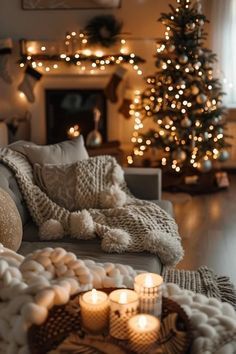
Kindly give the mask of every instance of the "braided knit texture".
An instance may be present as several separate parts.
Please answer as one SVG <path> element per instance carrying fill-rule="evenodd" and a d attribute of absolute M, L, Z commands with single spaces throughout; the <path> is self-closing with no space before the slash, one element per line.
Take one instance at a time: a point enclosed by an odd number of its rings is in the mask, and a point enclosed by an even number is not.
<path fill-rule="evenodd" d="M 128 190 L 125 183 L 123 171 L 114 158 L 109 156 L 101 156 L 88 159 L 74 164 L 76 180 L 76 191 L 75 195 L 77 210 L 72 212 L 52 201 L 35 183 L 31 166 L 24 156 L 7 148 L 0 149 L 0 160 L 10 168 L 14 173 L 34 222 L 45 232 L 40 232 L 41 239 L 56 239 L 57 235 L 52 230 L 55 225 L 58 235 L 58 239 L 66 235 L 79 239 L 87 239 L 100 236 L 102 249 L 107 252 L 142 252 L 146 251 L 158 255 L 164 265 L 174 265 L 182 259 L 183 251 L 177 226 L 173 218 L 157 205 L 151 202 L 135 199 Z M 56 220 L 62 227 L 55 223 Z M 48 227 L 44 226 L 46 222 Z"/>

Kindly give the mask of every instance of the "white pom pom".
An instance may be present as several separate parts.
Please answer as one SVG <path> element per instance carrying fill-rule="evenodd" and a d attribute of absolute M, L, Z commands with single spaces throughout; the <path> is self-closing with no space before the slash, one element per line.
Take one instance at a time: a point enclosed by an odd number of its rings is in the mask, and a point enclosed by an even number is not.
<path fill-rule="evenodd" d="M 71 237 L 79 239 L 90 239 L 95 237 L 93 220 L 91 216 L 87 210 L 83 210 L 80 212 L 75 212 L 71 213 L 70 218 L 70 227 Z"/>
<path fill-rule="evenodd" d="M 120 165 L 116 165 L 113 170 L 112 176 L 113 182 L 114 183 L 120 184 L 124 183 L 124 171 Z"/>
<path fill-rule="evenodd" d="M 183 249 L 179 240 L 173 237 L 169 234 L 164 232 L 158 231 L 151 231 L 145 235 L 145 239 L 143 240 L 143 244 L 146 250 L 152 252 L 150 253 L 158 254 L 162 263 L 168 266 L 172 266 L 177 264 L 183 257 L 184 253 Z"/>
<path fill-rule="evenodd" d="M 126 251 L 131 241 L 131 237 L 130 236 L 126 231 L 118 229 L 111 229 L 104 233 L 102 241 L 101 246 L 103 250 L 110 253 L 114 252 L 119 253 Z"/>
<path fill-rule="evenodd" d="M 106 209 L 117 207 L 122 207 L 126 202 L 126 193 L 120 189 L 120 188 L 117 184 L 112 186 L 108 189 L 103 191 L 100 195 L 100 204 L 102 208 L 108 208 Z"/>
<path fill-rule="evenodd" d="M 53 219 L 49 219 L 40 226 L 39 231 L 39 236 L 41 240 L 54 240 L 63 238 L 64 234 L 64 230 L 61 223 L 58 221 Z"/>

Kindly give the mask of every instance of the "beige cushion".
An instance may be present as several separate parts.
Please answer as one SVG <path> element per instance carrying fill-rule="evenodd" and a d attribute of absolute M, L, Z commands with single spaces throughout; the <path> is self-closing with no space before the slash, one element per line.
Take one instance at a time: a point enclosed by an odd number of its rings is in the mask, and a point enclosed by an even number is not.
<path fill-rule="evenodd" d="M 32 143 L 21 141 L 10 145 L 10 148 L 26 155 L 30 162 L 33 164 L 37 163 L 42 165 L 45 164 L 68 164 L 83 160 L 88 158 L 88 154 L 86 149 L 84 145 L 84 140 L 82 136 L 80 136 L 72 140 L 64 141 L 60 143 L 56 144 L 48 145 L 37 145 Z"/>
<path fill-rule="evenodd" d="M 0 242 L 6 247 L 16 251 L 18 250 L 21 244 L 23 231 L 22 228 L 22 223 L 20 215 L 14 202 L 10 195 L 1 188 L 0 189 Z"/>
<path fill-rule="evenodd" d="M 64 164 L 56 165 L 48 164 L 42 165 L 38 164 L 34 164 L 34 174 L 35 180 L 38 185 L 49 197 L 52 200 L 59 205 L 71 211 L 76 210 L 77 207 L 76 202 L 76 164 Z"/>

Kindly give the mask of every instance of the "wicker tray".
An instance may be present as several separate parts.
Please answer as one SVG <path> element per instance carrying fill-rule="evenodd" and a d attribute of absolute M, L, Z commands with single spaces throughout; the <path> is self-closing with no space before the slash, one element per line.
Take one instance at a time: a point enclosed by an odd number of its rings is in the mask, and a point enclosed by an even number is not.
<path fill-rule="evenodd" d="M 130 354 L 134 353 L 128 347 L 128 341 L 119 341 L 109 336 L 108 333 L 98 336 L 91 335 L 81 328 L 81 320 L 79 302 L 79 295 L 72 298 L 66 305 L 59 306 L 55 306 L 50 310 L 49 315 L 45 323 L 39 326 L 33 325 L 28 332 L 28 341 L 31 354 L 44 354 L 48 353 L 53 354 L 77 354 L 81 353 L 86 354 L 100 354 L 104 353 L 121 354 Z M 192 340 L 192 331 L 189 319 L 183 309 L 175 302 L 167 298 L 163 297 L 162 306 L 162 322 L 160 336 L 156 346 L 153 348 L 152 353 L 179 354 L 188 353 Z M 115 289 L 101 289 L 106 292 L 109 293 Z"/>

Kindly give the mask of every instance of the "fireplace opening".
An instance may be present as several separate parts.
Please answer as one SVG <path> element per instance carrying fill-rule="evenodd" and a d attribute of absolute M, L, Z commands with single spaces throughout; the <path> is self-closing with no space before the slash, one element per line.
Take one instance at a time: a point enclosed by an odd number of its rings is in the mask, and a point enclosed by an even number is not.
<path fill-rule="evenodd" d="M 49 89 L 45 91 L 46 99 L 46 115 L 47 137 L 47 144 L 52 144 L 75 137 L 81 134 L 84 136 L 85 140 L 90 132 L 95 129 L 94 112 L 99 109 L 100 113 L 100 119 L 98 123 L 98 130 L 102 136 L 103 142 L 107 142 L 107 110 L 106 97 L 103 90 L 91 89 Z"/>

